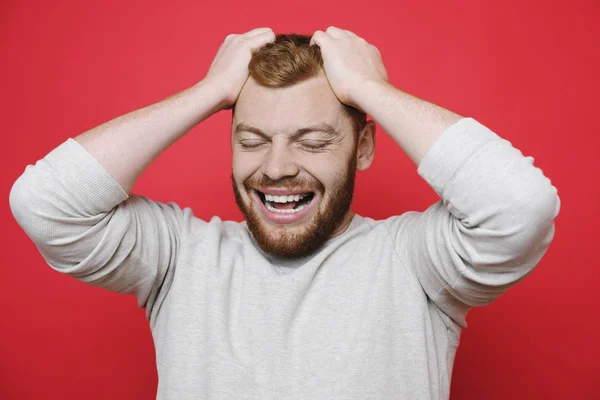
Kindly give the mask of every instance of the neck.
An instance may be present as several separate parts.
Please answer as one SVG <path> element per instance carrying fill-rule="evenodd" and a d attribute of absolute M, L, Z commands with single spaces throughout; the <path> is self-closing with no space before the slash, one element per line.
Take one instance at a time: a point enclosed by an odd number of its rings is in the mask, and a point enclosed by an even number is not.
<path fill-rule="evenodd" d="M 353 211 L 349 210 L 342 221 L 338 227 L 330 237 L 330 239 L 338 236 L 344 233 L 348 228 L 351 222 L 354 215 L 355 215 Z"/>

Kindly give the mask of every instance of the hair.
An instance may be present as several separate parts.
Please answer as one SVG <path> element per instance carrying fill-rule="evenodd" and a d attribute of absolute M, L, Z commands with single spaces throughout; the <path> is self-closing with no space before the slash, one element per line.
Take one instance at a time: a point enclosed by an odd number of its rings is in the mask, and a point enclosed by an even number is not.
<path fill-rule="evenodd" d="M 320 47 L 316 45 L 310 45 L 311 36 L 293 34 L 278 34 L 274 41 L 254 50 L 248 67 L 251 76 L 259 84 L 267 87 L 280 88 L 294 85 L 317 75 L 323 67 L 323 62 Z M 356 135 L 366 125 L 366 114 L 356 108 L 343 104 L 346 113 L 352 120 Z"/>

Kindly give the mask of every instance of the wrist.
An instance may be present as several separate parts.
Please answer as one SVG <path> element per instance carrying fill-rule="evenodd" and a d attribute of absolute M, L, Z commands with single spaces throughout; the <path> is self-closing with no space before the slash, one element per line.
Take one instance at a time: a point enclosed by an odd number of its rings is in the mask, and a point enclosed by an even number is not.
<path fill-rule="evenodd" d="M 389 91 L 392 86 L 386 81 L 383 80 L 367 79 L 359 85 L 355 95 L 352 97 L 355 98 L 353 107 L 357 108 L 369 115 L 372 115 L 373 108 L 377 108 L 377 102 L 383 99 Z"/>
<path fill-rule="evenodd" d="M 231 107 L 234 102 L 231 97 L 225 85 L 214 79 L 206 78 L 205 79 L 195 84 L 193 88 L 203 102 L 208 102 L 210 104 L 210 108 L 214 110 L 214 113 Z"/>

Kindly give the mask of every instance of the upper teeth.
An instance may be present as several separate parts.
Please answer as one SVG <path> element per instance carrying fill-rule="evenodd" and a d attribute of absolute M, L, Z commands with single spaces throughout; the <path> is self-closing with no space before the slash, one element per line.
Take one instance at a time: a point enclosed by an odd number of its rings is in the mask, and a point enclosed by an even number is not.
<path fill-rule="evenodd" d="M 265 194 L 265 200 L 268 201 L 279 203 L 283 203 L 295 201 L 297 202 L 298 201 L 307 195 L 307 194 L 294 195 L 282 196 L 276 196 L 268 194 Z"/>

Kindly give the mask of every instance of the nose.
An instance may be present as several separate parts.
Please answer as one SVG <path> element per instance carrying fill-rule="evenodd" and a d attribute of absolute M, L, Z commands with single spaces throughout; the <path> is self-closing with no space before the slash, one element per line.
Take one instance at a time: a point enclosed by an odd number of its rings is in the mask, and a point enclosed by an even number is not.
<path fill-rule="evenodd" d="M 272 180 L 279 180 L 288 177 L 296 176 L 299 172 L 298 166 L 291 151 L 284 145 L 281 142 L 279 146 L 273 145 L 269 149 L 263 164 L 262 170 L 263 174 L 270 178 Z"/>

